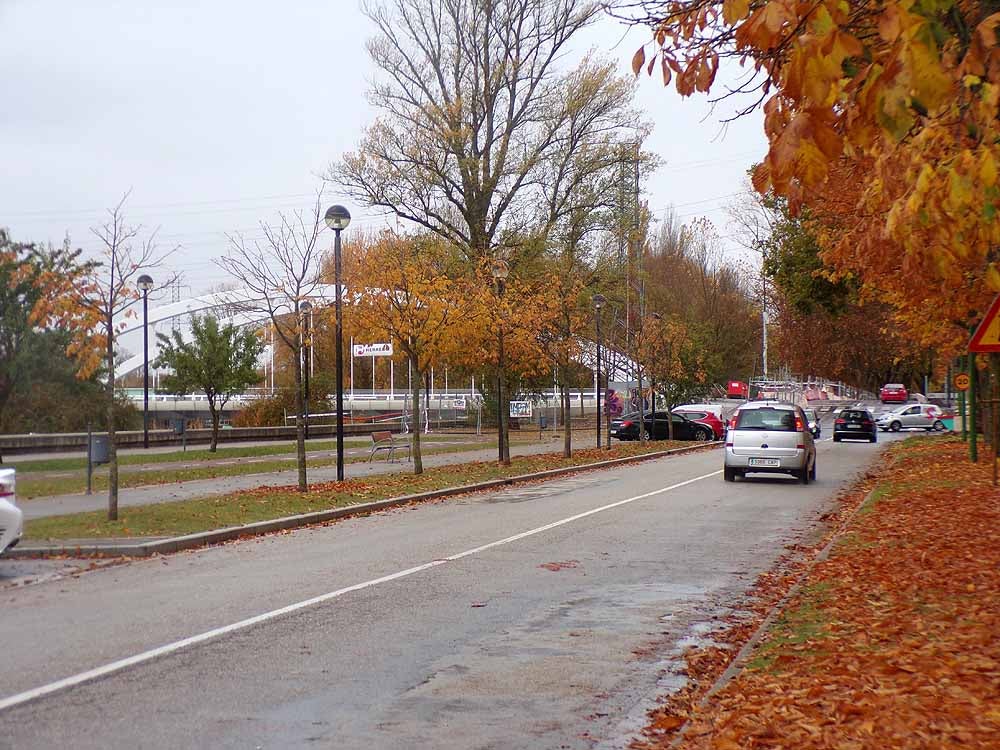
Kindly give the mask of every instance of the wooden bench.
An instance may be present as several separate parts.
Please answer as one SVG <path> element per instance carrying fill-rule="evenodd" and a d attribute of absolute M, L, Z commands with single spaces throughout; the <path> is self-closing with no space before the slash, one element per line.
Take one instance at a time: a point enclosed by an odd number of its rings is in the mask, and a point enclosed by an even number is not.
<path fill-rule="evenodd" d="M 396 449 L 405 449 L 407 453 L 407 461 L 411 460 L 411 444 L 408 442 L 395 442 L 391 431 L 376 431 L 371 433 L 372 441 L 373 441 L 369 458 L 369 464 L 378 451 L 383 451 L 387 452 L 389 461 L 393 461 Z"/>

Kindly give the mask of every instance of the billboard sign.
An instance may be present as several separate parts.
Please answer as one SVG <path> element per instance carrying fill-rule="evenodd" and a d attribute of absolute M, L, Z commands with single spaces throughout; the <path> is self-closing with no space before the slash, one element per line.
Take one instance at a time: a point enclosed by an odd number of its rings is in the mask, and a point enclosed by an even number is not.
<path fill-rule="evenodd" d="M 530 418 L 532 411 L 530 401 L 509 401 L 509 416 L 513 418 Z"/>
<path fill-rule="evenodd" d="M 359 344 L 354 344 L 353 349 L 353 356 L 357 357 L 393 356 L 393 347 L 391 343 Z"/>

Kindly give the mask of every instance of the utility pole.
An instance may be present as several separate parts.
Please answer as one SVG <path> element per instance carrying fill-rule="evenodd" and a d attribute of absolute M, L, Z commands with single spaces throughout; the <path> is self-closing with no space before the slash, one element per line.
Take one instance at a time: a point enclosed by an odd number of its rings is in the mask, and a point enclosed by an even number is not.
<path fill-rule="evenodd" d="M 639 310 L 635 340 L 635 358 L 638 399 L 641 423 L 645 424 L 645 403 L 642 387 L 642 377 L 641 358 L 639 350 L 642 343 L 642 336 L 645 311 L 645 301 L 642 254 L 642 245 L 640 237 L 640 218 L 639 211 L 640 189 L 640 143 L 636 142 L 635 149 L 633 197 L 634 201 L 633 212 L 632 237 L 636 261 L 637 279 L 639 283 Z M 655 427 L 651 409 L 651 438 Z M 640 429 L 640 439 L 642 441 L 644 430 Z"/>

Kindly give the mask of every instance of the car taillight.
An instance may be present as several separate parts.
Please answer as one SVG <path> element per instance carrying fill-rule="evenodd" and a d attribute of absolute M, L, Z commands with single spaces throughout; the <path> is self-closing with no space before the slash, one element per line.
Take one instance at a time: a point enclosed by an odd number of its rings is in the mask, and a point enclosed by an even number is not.
<path fill-rule="evenodd" d="M 839 418 L 835 420 L 835 424 L 840 425 L 846 424 L 846 420 L 843 419 L 843 418 Z"/>
<path fill-rule="evenodd" d="M 734 417 L 730 420 L 729 427 L 732 429 L 736 429 L 737 425 L 737 419 L 738 418 Z"/>
<path fill-rule="evenodd" d="M 0 499 L 4 499 L 13 503 L 16 501 L 15 478 L 13 471 L 0 478 Z"/>
<path fill-rule="evenodd" d="M 805 429 L 804 423 L 800 417 L 796 417 L 795 424 L 796 431 L 801 431 Z"/>
<path fill-rule="evenodd" d="M 872 421 L 868 419 L 865 419 L 862 424 L 865 426 L 872 426 Z"/>
<path fill-rule="evenodd" d="M 622 428 L 623 427 L 631 427 L 634 423 L 630 420 L 626 420 L 621 423 Z"/>

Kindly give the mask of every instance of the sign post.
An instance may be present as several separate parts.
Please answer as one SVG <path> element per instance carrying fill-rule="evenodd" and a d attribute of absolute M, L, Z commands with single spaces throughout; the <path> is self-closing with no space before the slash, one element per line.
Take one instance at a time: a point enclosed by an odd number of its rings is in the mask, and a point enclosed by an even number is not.
<path fill-rule="evenodd" d="M 974 462 L 978 460 L 976 441 L 975 409 L 976 405 L 977 375 L 975 362 L 977 353 L 1000 354 L 1000 293 L 994 299 L 980 323 L 973 332 L 968 345 L 969 357 L 969 374 L 970 378 L 969 399 L 971 406 L 970 431 L 971 436 L 970 449 L 970 459 Z M 992 449 L 994 469 L 994 483 L 996 482 L 997 438 L 994 429 Z M 996 412 L 996 403 L 991 399 L 992 412 Z"/>
<path fill-rule="evenodd" d="M 962 420 L 962 429 L 961 433 L 963 442 L 968 440 L 968 433 L 967 429 L 968 425 L 968 418 L 966 410 L 966 393 L 970 384 L 970 378 L 967 373 L 961 372 L 954 376 L 953 380 L 953 384 L 958 393 L 959 412 Z M 959 366 L 964 368 L 963 358 L 959 357 Z"/>

